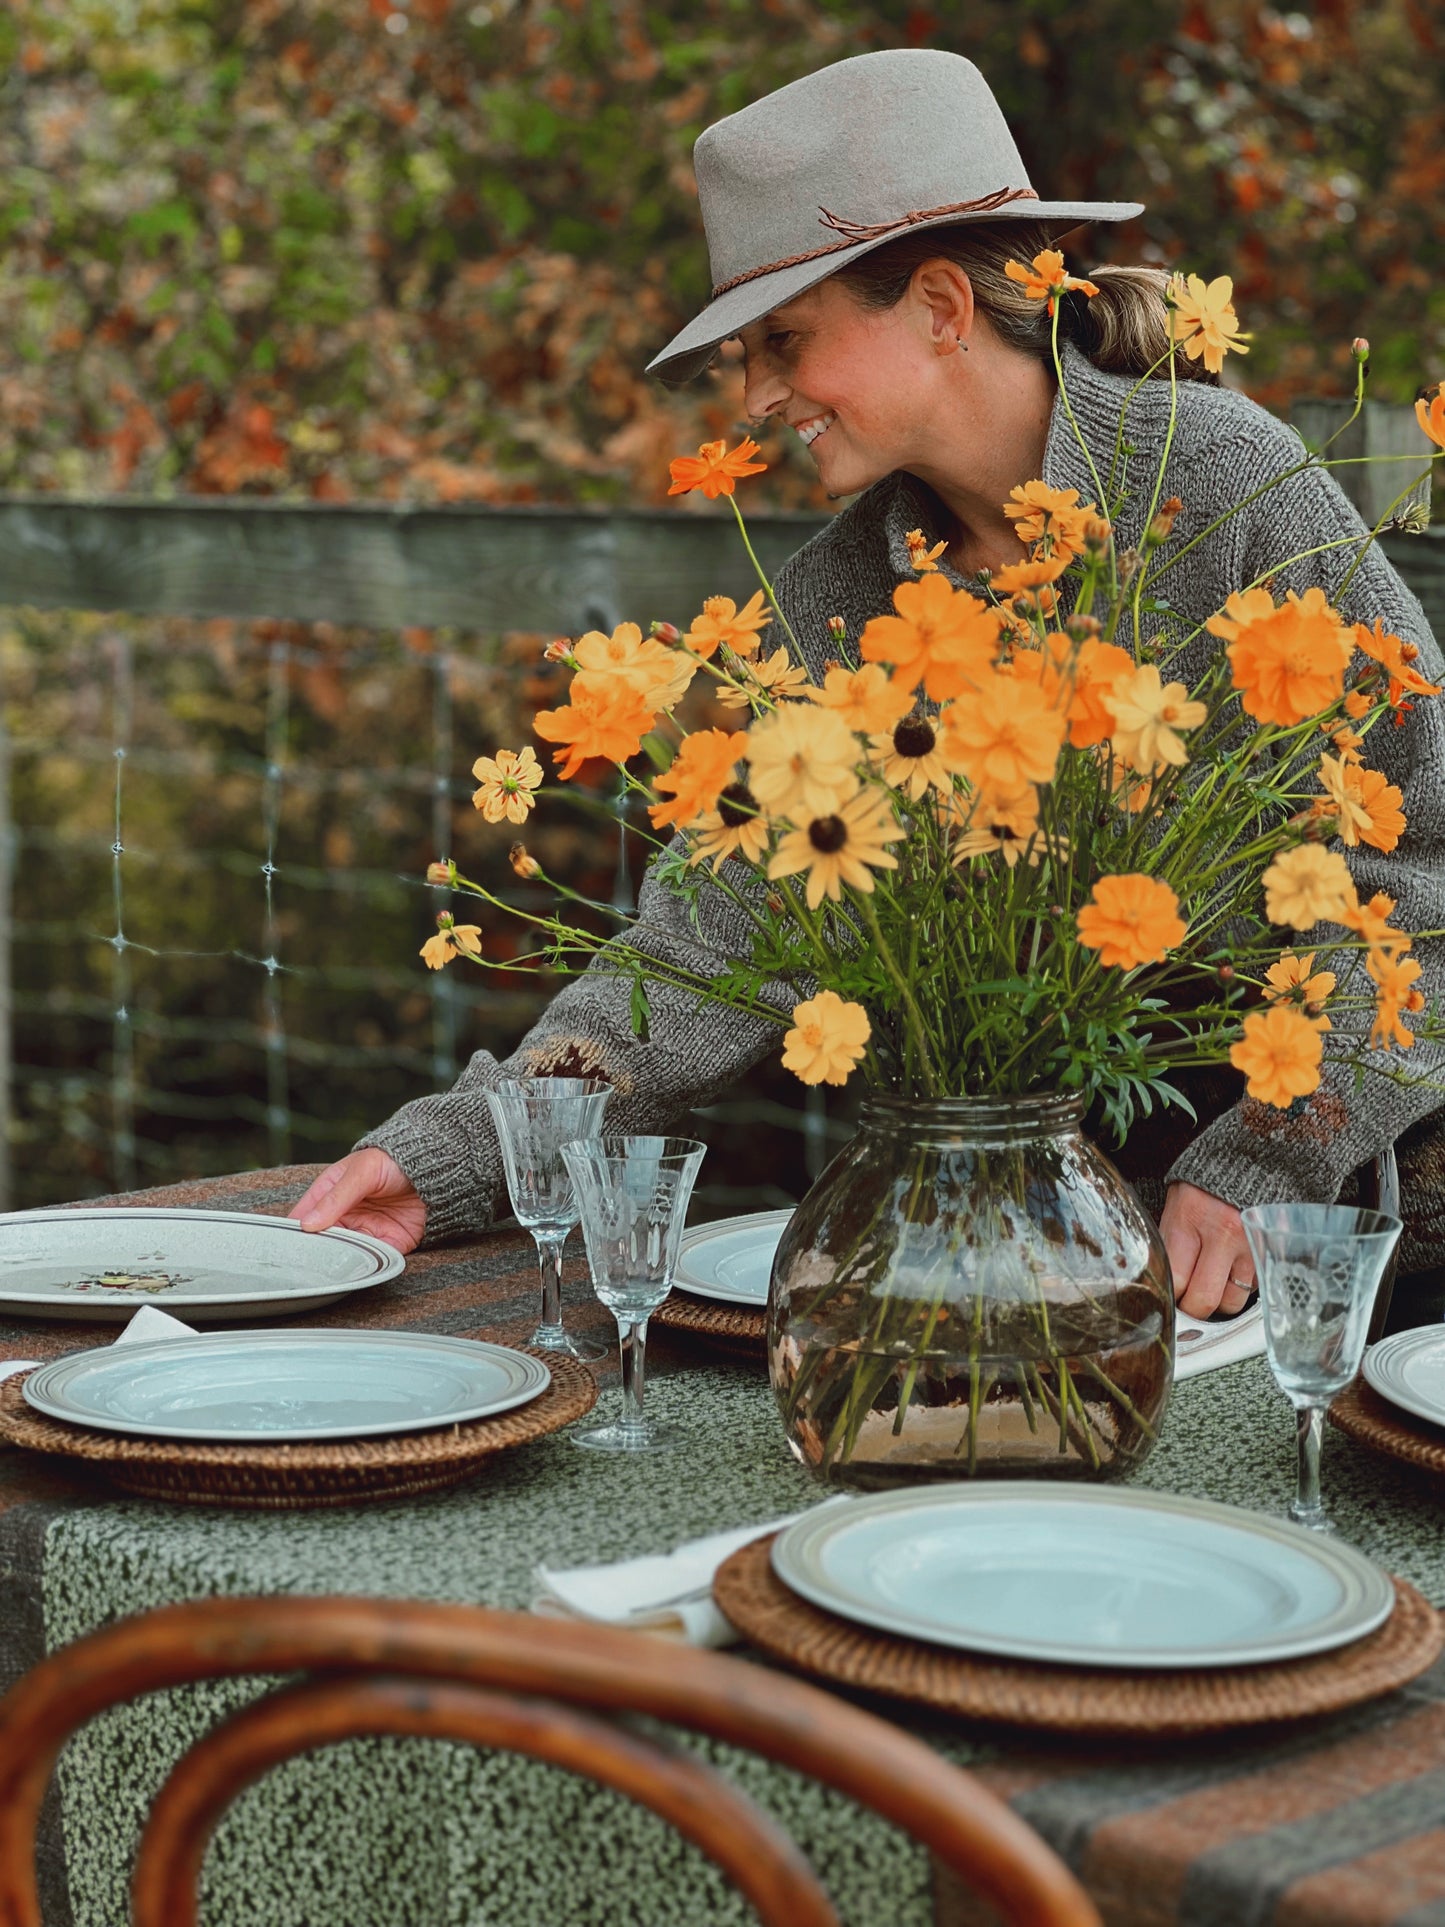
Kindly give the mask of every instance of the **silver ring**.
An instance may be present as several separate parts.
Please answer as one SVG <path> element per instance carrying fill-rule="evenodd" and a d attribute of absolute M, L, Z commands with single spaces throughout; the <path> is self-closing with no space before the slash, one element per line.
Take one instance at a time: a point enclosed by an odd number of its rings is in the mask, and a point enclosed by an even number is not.
<path fill-rule="evenodd" d="M 1236 1277 L 1231 1274 L 1226 1283 L 1246 1293 L 1253 1293 L 1257 1288 L 1255 1281 L 1246 1281 Z"/>

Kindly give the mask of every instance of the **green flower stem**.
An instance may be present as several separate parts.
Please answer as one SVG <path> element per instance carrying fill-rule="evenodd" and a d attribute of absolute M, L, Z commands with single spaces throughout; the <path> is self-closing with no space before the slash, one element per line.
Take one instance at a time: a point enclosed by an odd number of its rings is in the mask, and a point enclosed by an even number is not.
<path fill-rule="evenodd" d="M 795 635 L 778 601 L 771 582 L 756 556 L 746 529 L 745 521 L 735 496 L 730 494 L 728 499 L 732 508 L 744 546 L 765 593 L 792 648 L 795 660 L 802 662 L 802 651 Z"/>

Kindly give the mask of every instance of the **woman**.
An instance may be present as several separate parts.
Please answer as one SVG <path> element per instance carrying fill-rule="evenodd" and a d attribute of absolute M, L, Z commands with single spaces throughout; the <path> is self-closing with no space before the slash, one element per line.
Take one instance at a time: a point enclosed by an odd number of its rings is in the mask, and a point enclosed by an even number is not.
<path fill-rule="evenodd" d="M 775 587 L 816 679 L 833 651 L 828 619 L 841 616 L 854 639 L 912 571 L 909 531 L 948 544 L 939 564 L 955 583 L 1022 558 L 1017 531 L 1001 510 L 1011 488 L 1036 477 L 1096 502 L 1111 466 L 1126 401 L 1129 496 L 1115 526 L 1121 548 L 1139 543 L 1160 455 L 1169 441 L 1161 496 L 1182 499 L 1172 546 L 1151 577 L 1184 629 L 1201 625 L 1236 590 L 1272 571 L 1275 593 L 1319 583 L 1334 596 L 1365 529 L 1327 472 L 1308 468 L 1191 549 L 1188 540 L 1301 459 L 1299 440 L 1263 409 L 1212 382 L 1183 354 L 1172 438 L 1168 379 L 1139 380 L 1169 345 L 1161 273 L 1140 269 L 1094 270 L 1097 295 L 1063 302 L 1065 395 L 1057 393 L 1045 309 L 1004 272 L 1083 221 L 1129 219 L 1138 206 L 1039 201 L 983 76 L 957 55 L 903 50 L 847 60 L 794 84 L 706 131 L 695 148 L 698 182 L 716 284 L 712 301 L 651 366 L 663 379 L 688 380 L 733 336 L 745 349 L 748 415 L 803 437 L 829 495 L 860 497 L 783 568 Z M 501 1075 L 599 1071 L 614 1083 L 609 1125 L 650 1131 L 723 1089 L 774 1043 L 773 1027 L 660 988 L 652 997 L 649 1040 L 632 1035 L 628 981 L 597 963 L 564 991 L 505 1066 L 479 1052 L 450 1092 L 407 1105 L 310 1187 L 296 1213 L 313 1230 L 341 1221 L 405 1248 L 486 1225 L 504 1194 L 483 1091 Z M 1441 1090 L 1369 1078 L 1359 1092 L 1337 1071 L 1296 1115 L 1204 1091 L 1214 1118 L 1187 1144 L 1154 1127 L 1120 1159 L 1159 1214 L 1181 1303 L 1194 1316 L 1241 1308 L 1254 1278 L 1238 1210 L 1253 1201 L 1335 1197 L 1355 1169 L 1439 1106 Z M 1388 889 L 1408 930 L 1445 929 L 1445 712 L 1429 703 L 1371 738 L 1372 762 L 1403 791 L 1410 829 L 1386 865 L 1369 849 L 1351 853 L 1360 894 Z M 666 889 L 648 881 L 632 941 L 707 973 L 748 940 L 738 912 L 714 891 L 696 928 Z M 1343 608 L 1417 645 L 1422 673 L 1439 679 L 1441 659 L 1418 604 L 1375 547 L 1355 572 Z M 1195 682 L 1219 645 L 1203 632 L 1173 673 Z M 1419 943 L 1427 993 L 1445 988 L 1441 945 Z"/>

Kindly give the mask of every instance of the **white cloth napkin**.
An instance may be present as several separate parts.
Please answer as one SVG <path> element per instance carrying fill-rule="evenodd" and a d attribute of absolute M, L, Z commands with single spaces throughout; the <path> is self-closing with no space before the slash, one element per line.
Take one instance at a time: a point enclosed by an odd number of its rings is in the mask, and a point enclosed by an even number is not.
<path fill-rule="evenodd" d="M 1262 1307 L 1257 1297 L 1253 1304 L 1234 1319 L 1212 1323 L 1199 1321 L 1178 1313 L 1176 1318 L 1176 1381 L 1262 1354 L 1266 1350 Z"/>
<path fill-rule="evenodd" d="M 534 1574 L 537 1590 L 531 1610 L 542 1615 L 619 1625 L 698 1646 L 717 1647 L 737 1642 L 739 1636 L 714 1603 L 711 1591 L 713 1575 L 726 1557 L 751 1541 L 791 1524 L 795 1515 L 719 1533 L 683 1544 L 669 1554 L 646 1556 L 616 1563 L 566 1569 L 537 1565 Z"/>
<path fill-rule="evenodd" d="M 138 1341 L 147 1342 L 197 1335 L 192 1328 L 153 1306 L 142 1306 L 121 1330 L 114 1343 L 119 1344 Z M 34 1369 L 42 1361 L 34 1360 L 0 1361 L 0 1380 Z"/>

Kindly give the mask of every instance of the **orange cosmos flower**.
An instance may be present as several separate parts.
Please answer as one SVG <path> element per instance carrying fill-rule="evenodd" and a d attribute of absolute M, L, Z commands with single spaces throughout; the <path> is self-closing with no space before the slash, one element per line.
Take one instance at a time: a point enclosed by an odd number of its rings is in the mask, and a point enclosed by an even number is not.
<path fill-rule="evenodd" d="M 655 779 L 654 789 L 673 800 L 649 805 L 648 812 L 656 828 L 670 824 L 686 828 L 717 808 L 720 796 L 733 779 L 737 763 L 746 750 L 747 733 L 712 729 L 690 733 L 684 740 L 670 768 Z"/>
<path fill-rule="evenodd" d="M 1009 279 L 1021 283 L 1028 298 L 1045 301 L 1047 315 L 1053 316 L 1058 296 L 1067 291 L 1078 291 L 1091 298 L 1099 293 L 1097 286 L 1089 281 L 1069 275 L 1064 269 L 1064 257 L 1060 251 L 1049 249 L 1037 254 L 1028 268 L 1014 259 L 1006 262 L 1004 272 Z"/>
<path fill-rule="evenodd" d="M 937 559 L 948 547 L 945 539 L 929 547 L 920 528 L 907 531 L 905 539 L 911 566 L 915 572 L 922 574 L 937 571 Z"/>
<path fill-rule="evenodd" d="M 993 671 L 960 701 L 949 705 L 940 715 L 943 755 L 952 766 L 964 772 L 976 788 L 1016 791 L 1026 785 L 1051 781 L 1067 727 L 1067 719 L 1042 689 Z"/>
<path fill-rule="evenodd" d="M 852 732 L 870 735 L 891 730 L 914 706 L 913 693 L 891 677 L 889 671 L 879 663 L 867 663 L 854 672 L 836 664 L 827 670 L 822 687 L 810 686 L 801 693 L 821 706 L 835 711 Z"/>
<path fill-rule="evenodd" d="M 1265 999 L 1269 1004 L 1284 1003 L 1301 1008 L 1310 1022 L 1321 1031 L 1331 1030 L 1331 1022 L 1320 1008 L 1337 986 L 1336 974 L 1328 971 L 1314 972 L 1315 952 L 1301 957 L 1286 949 L 1266 973 Z"/>
<path fill-rule="evenodd" d="M 587 760 L 599 759 L 621 764 L 639 752 L 643 736 L 651 729 L 655 714 L 635 688 L 622 681 L 604 689 L 579 677 L 573 683 L 568 706 L 535 714 L 533 731 L 544 740 L 563 746 L 553 752 L 563 780 L 570 780 Z"/>
<path fill-rule="evenodd" d="M 845 1084 L 852 1070 L 862 1060 L 872 1030 L 864 1007 L 844 1000 L 831 990 L 823 990 L 811 999 L 793 1008 L 793 1027 L 785 1034 L 782 1064 L 807 1084 Z"/>
<path fill-rule="evenodd" d="M 1405 694 L 1432 696 L 1441 694 L 1441 687 L 1426 680 L 1412 665 L 1418 658 L 1418 647 L 1386 632 L 1382 621 L 1377 619 L 1373 629 L 1364 624 L 1356 624 L 1352 632 L 1353 642 L 1362 652 L 1381 665 L 1388 679 L 1388 699 L 1391 706 L 1398 709 Z"/>
<path fill-rule="evenodd" d="M 1134 660 L 1127 650 L 1117 645 L 1090 638 L 1080 645 L 1073 659 L 1072 686 L 1068 699 L 1069 741 L 1074 747 L 1087 748 L 1103 742 L 1115 729 L 1115 716 L 1107 700 L 1114 683 L 1134 669 Z M 1049 647 L 1068 641 L 1062 637 L 1047 638 Z"/>
<path fill-rule="evenodd" d="M 481 929 L 475 925 L 456 925 L 448 913 L 442 913 L 438 918 L 438 931 L 425 942 L 419 952 L 429 969 L 440 970 L 457 955 L 481 956 Z"/>
<path fill-rule="evenodd" d="M 1360 903 L 1352 883 L 1345 905 L 1334 919 L 1363 939 L 1368 946 L 1370 959 L 1401 956 L 1413 947 L 1413 939 L 1409 934 L 1390 926 L 1388 920 L 1396 908 L 1396 901 L 1383 892 L 1377 892 L 1365 903 Z"/>
<path fill-rule="evenodd" d="M 1034 590 L 1055 582 L 1067 567 L 1067 560 L 1056 556 L 1025 561 L 990 572 L 989 588 L 1001 597 L 1009 597 L 1022 592 Z"/>
<path fill-rule="evenodd" d="M 702 611 L 682 637 L 682 641 L 692 653 L 705 659 L 711 658 L 722 645 L 739 657 L 748 658 L 759 648 L 759 631 L 773 621 L 772 614 L 764 608 L 764 596 L 760 589 L 740 611 L 732 598 L 719 596 L 705 599 Z"/>
<path fill-rule="evenodd" d="M 542 784 L 544 773 L 531 747 L 527 746 L 519 752 L 498 749 L 494 758 L 480 757 L 474 762 L 472 772 L 481 786 L 473 793 L 473 803 L 488 823 L 497 823 L 507 820 L 515 824 L 523 824 L 535 803 L 534 791 Z"/>
<path fill-rule="evenodd" d="M 900 582 L 894 592 L 895 615 L 872 618 L 864 628 L 859 649 L 864 661 L 889 663 L 897 669 L 899 682 L 911 691 L 921 685 L 930 699 L 938 702 L 957 695 L 970 683 L 987 674 L 997 652 L 1000 629 L 999 613 L 964 591 L 955 591 L 942 575 L 934 573 L 916 582 Z"/>
<path fill-rule="evenodd" d="M 1244 1018 L 1242 1039 L 1230 1047 L 1230 1062 L 1245 1074 L 1247 1094 L 1256 1101 L 1287 1110 L 1297 1097 L 1307 1096 L 1319 1087 L 1323 1041 L 1320 1031 L 1298 1010 L 1283 1003 Z"/>
<path fill-rule="evenodd" d="M 1116 755 L 1136 770 L 1149 775 L 1168 765 L 1183 767 L 1189 759 L 1178 731 L 1197 728 L 1208 718 L 1205 702 L 1190 699 L 1184 683 L 1163 684 L 1157 666 L 1149 662 L 1119 677 L 1102 699 L 1113 712 L 1115 723 L 1111 736 Z"/>
<path fill-rule="evenodd" d="M 1305 931 L 1321 920 L 1343 921 L 1343 913 L 1355 895 L 1353 881 L 1343 857 L 1316 844 L 1306 843 L 1279 853 L 1265 870 L 1261 880 L 1265 893 L 1266 916 L 1271 923 Z"/>
<path fill-rule="evenodd" d="M 1373 955 L 1367 961 L 1367 971 L 1377 984 L 1377 1007 L 1371 1034 L 1371 1043 L 1388 1051 L 1394 1044 L 1403 1049 L 1411 1048 L 1415 1039 L 1402 1020 L 1402 1011 L 1418 1012 L 1425 1007 L 1424 995 L 1414 986 L 1423 968 L 1413 957 Z"/>
<path fill-rule="evenodd" d="M 1437 383 L 1416 400 L 1415 411 L 1418 423 L 1423 433 L 1440 448 L 1445 449 L 1445 384 Z"/>
<path fill-rule="evenodd" d="M 1010 499 L 1003 504 L 1003 513 L 1015 523 L 1015 531 L 1023 543 L 1043 545 L 1047 556 L 1066 564 L 1086 547 L 1085 530 L 1098 516 L 1093 502 L 1080 507 L 1077 490 L 1055 490 L 1040 480 L 1033 480 L 1010 490 Z"/>
<path fill-rule="evenodd" d="M 1278 607 L 1266 591 L 1258 589 L 1232 593 L 1223 609 L 1205 624 L 1210 633 L 1227 640 L 1233 680 L 1246 713 L 1263 723 L 1288 727 L 1311 718 L 1339 701 L 1353 642 L 1321 588 L 1311 588 L 1301 597 L 1292 592 Z"/>
<path fill-rule="evenodd" d="M 1165 297 L 1175 311 L 1174 340 L 1191 360 L 1203 359 L 1208 372 L 1220 373 L 1226 352 L 1249 353 L 1232 304 L 1233 284 L 1230 276 L 1219 276 L 1206 285 L 1199 275 L 1173 275 Z"/>
<path fill-rule="evenodd" d="M 669 466 L 671 485 L 667 493 L 671 496 L 699 490 L 709 499 L 734 494 L 736 481 L 765 471 L 767 465 L 751 461 L 761 446 L 745 436 L 736 449 L 728 452 L 724 439 L 700 445 L 697 457 L 682 457 L 672 460 Z"/>
<path fill-rule="evenodd" d="M 1166 883 L 1140 874 L 1099 877 L 1089 900 L 1078 913 L 1077 926 L 1080 943 L 1099 952 L 1101 964 L 1129 970 L 1150 962 L 1162 962 L 1170 948 L 1182 942 L 1188 928 L 1178 912 L 1178 897 Z"/>
<path fill-rule="evenodd" d="M 1319 777 L 1326 794 L 1312 806 L 1312 815 L 1334 817 L 1336 831 L 1348 848 L 1363 843 L 1387 853 L 1393 851 L 1406 827 L 1401 789 L 1389 783 L 1383 775 L 1348 761 L 1323 755 L 1320 761 Z"/>
<path fill-rule="evenodd" d="M 681 700 L 697 671 L 697 661 L 652 637 L 644 638 L 638 624 L 624 621 L 609 636 L 599 631 L 586 632 L 573 647 L 573 659 L 577 670 L 568 698 L 575 703 L 578 687 L 588 688 L 605 697 L 615 685 L 624 684 L 637 691 L 653 712 L 671 708 Z"/>

